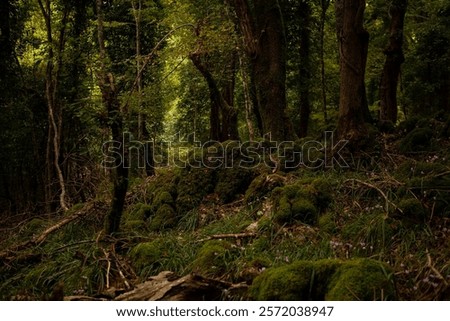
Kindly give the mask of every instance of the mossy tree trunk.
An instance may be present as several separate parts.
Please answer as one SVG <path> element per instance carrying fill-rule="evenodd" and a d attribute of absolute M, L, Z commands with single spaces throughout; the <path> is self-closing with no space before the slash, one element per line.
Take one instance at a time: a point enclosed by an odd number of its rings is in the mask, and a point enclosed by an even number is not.
<path fill-rule="evenodd" d="M 262 135 L 270 134 L 273 141 L 280 141 L 289 140 L 295 137 L 292 125 L 285 112 L 286 106 L 286 42 L 282 15 L 278 0 L 228 0 L 233 6 L 238 19 L 241 32 L 244 39 L 246 53 L 250 60 L 251 70 L 252 92 L 255 98 L 255 105 L 258 112 L 256 116 L 261 119 Z"/>
<path fill-rule="evenodd" d="M 237 110 L 233 107 L 235 78 L 235 70 L 236 66 L 234 61 L 230 62 L 229 70 L 225 73 L 230 73 L 231 79 L 227 79 L 223 91 L 220 90 L 216 80 L 212 74 L 208 65 L 208 55 L 209 54 L 197 51 L 190 55 L 190 59 L 205 79 L 208 85 L 211 103 L 210 118 L 210 139 L 214 141 L 225 141 L 229 139 L 235 140 L 239 139 L 237 128 Z"/>
<path fill-rule="evenodd" d="M 106 58 L 107 56 L 104 36 L 102 0 L 97 0 L 96 3 L 98 19 L 97 17 L 98 27 L 97 25 L 100 62 L 100 69 L 98 73 L 98 82 L 102 95 L 102 101 L 106 108 L 110 125 L 112 140 L 116 142 L 122 142 L 123 126 L 123 119 L 118 96 L 118 90 L 115 83 L 113 74 L 106 71 Z M 108 217 L 106 230 L 109 235 L 113 235 L 119 231 L 121 217 L 123 212 L 125 198 L 128 188 L 128 176 L 127 155 L 125 153 L 125 146 L 121 147 L 119 153 L 121 157 L 116 158 L 112 176 L 113 184 L 113 198 L 111 204 L 111 208 Z"/>
<path fill-rule="evenodd" d="M 340 95 L 339 108 L 338 131 L 340 138 L 349 140 L 353 144 L 359 144 L 367 135 L 367 129 L 365 125 L 365 121 L 367 117 L 367 105 L 364 82 L 369 39 L 369 35 L 363 26 L 365 6 L 365 0 L 336 0 L 335 2 L 337 37 L 338 35 L 340 60 Z"/>
<path fill-rule="evenodd" d="M 404 23 L 407 6 L 407 0 L 393 0 L 390 9 L 391 24 L 390 27 L 390 36 L 387 48 L 384 51 L 386 58 L 380 84 L 380 120 L 390 121 L 395 124 L 397 121 L 398 112 L 397 99 L 397 89 L 401 66 L 405 59 L 403 52 L 403 33 Z"/>
<path fill-rule="evenodd" d="M 300 105 L 300 126 L 298 136 L 302 138 L 307 136 L 310 116 L 311 112 L 310 94 L 311 84 L 311 62 L 310 55 L 311 33 L 311 7 L 308 0 L 302 0 L 299 5 L 297 14 L 300 20 L 300 45 L 299 54 L 300 58 L 299 83 Z"/>

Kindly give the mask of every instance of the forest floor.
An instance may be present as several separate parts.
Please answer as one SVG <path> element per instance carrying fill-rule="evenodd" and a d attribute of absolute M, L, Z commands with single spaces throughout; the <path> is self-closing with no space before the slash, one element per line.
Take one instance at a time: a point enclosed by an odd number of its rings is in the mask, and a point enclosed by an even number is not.
<path fill-rule="evenodd" d="M 180 277 L 195 275 L 229 288 L 241 284 L 239 295 L 222 299 L 259 299 L 450 300 L 450 121 L 431 119 L 426 121 L 409 121 L 390 134 L 375 133 L 373 148 L 363 153 L 346 154 L 350 167 L 341 169 L 305 168 L 283 170 L 272 157 L 272 167 L 214 169 L 208 168 L 160 168 L 154 177 L 133 179 L 128 193 L 120 233 L 113 238 L 104 235 L 104 222 L 109 210 L 110 188 L 105 185 L 94 200 L 73 206 L 69 212 L 55 216 L 21 216 L 3 225 L 1 238 L 0 300 L 50 299 L 57 289 L 61 289 L 66 297 L 114 298 L 135 288 L 139 284 L 167 270 Z M 373 283 L 362 285 L 369 278 Z"/>

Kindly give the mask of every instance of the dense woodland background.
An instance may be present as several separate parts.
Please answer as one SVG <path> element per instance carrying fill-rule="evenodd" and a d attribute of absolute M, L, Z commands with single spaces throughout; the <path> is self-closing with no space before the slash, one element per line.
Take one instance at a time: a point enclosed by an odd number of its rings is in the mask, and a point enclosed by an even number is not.
<path fill-rule="evenodd" d="M 54 294 L 113 297 L 148 277 L 169 270 L 183 276 L 192 272 L 238 290 L 235 299 L 449 299 L 450 265 L 450 4 L 443 0 L 276 0 L 2 0 L 0 4 L 0 168 L 1 272 L 0 299 L 45 299 Z M 298 168 L 286 167 L 286 160 L 312 141 L 324 142 L 327 132 L 334 132 L 335 138 L 349 141 L 341 152 L 326 144 Z M 231 159 L 248 161 L 249 147 L 257 156 L 249 168 L 235 167 L 190 166 L 199 160 L 208 165 L 211 156 L 226 155 Z M 345 168 L 321 166 L 311 160 L 328 163 L 337 151 L 350 166 Z M 104 143 L 110 141 L 122 142 L 126 132 L 125 148 L 118 148 L 112 164 Z M 274 142 L 293 141 L 287 150 L 270 149 Z M 183 169 L 176 161 L 196 159 Z M 317 275 L 306 281 L 297 274 Z"/>

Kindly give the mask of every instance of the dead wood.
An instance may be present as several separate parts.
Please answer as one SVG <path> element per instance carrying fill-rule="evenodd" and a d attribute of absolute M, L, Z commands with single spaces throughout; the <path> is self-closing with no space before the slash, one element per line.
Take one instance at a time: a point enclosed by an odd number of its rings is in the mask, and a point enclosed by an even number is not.
<path fill-rule="evenodd" d="M 206 278 L 195 274 L 190 274 L 180 278 L 176 276 L 173 272 L 165 271 L 152 278 L 147 281 L 139 285 L 133 290 L 123 294 L 115 298 L 116 301 L 190 301 L 219 300 L 239 295 L 247 289 L 247 285 L 243 284 L 233 284 L 218 280 Z"/>
<path fill-rule="evenodd" d="M 19 256 L 18 252 L 37 246 L 43 243 L 53 232 L 57 231 L 66 225 L 89 214 L 94 207 L 94 203 L 89 203 L 81 209 L 73 214 L 69 216 L 64 218 L 54 225 L 49 227 L 40 234 L 35 236 L 31 239 L 26 241 L 19 244 L 14 245 L 4 251 L 0 252 L 0 260 L 5 262 L 9 262 L 13 260 L 18 256 Z M 34 256 L 36 254 L 30 254 L 30 256 Z"/>

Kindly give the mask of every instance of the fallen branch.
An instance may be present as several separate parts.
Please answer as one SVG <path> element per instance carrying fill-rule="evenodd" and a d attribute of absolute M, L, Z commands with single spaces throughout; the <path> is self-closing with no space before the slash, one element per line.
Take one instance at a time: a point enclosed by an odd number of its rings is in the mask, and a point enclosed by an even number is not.
<path fill-rule="evenodd" d="M 381 189 L 374 185 L 357 179 L 348 179 L 350 180 L 346 180 L 345 183 L 350 182 L 355 182 L 365 186 L 373 189 L 379 192 L 382 197 L 384 198 L 386 203 L 385 210 L 388 211 L 388 204 L 392 205 L 393 207 L 401 213 L 403 214 L 403 212 L 396 204 L 389 200 L 388 196 L 384 193 Z"/>
<path fill-rule="evenodd" d="M 249 238 L 257 236 L 257 234 L 255 233 L 239 233 L 235 234 L 221 234 L 213 235 L 203 239 L 201 239 L 195 242 L 203 242 L 215 239 L 233 238 L 238 239 L 245 238 Z"/>
<path fill-rule="evenodd" d="M 38 235 L 33 237 L 32 239 L 13 246 L 1 252 L 0 253 L 0 260 L 11 261 L 16 255 L 16 253 L 30 248 L 31 247 L 38 246 L 42 244 L 47 238 L 50 235 L 54 232 L 59 230 L 64 226 L 90 213 L 95 204 L 89 203 L 80 210 L 76 212 L 72 215 L 63 219 L 56 224 L 48 228 Z"/>
<path fill-rule="evenodd" d="M 118 301 L 182 301 L 193 300 L 197 301 L 210 300 L 219 300 L 224 298 L 224 296 L 242 297 L 249 286 L 245 284 L 233 284 L 219 280 L 211 279 L 194 274 L 190 274 L 180 278 L 176 276 L 173 272 L 165 271 L 158 275 L 150 278 L 149 280 L 139 285 L 133 290 L 118 296 L 113 300 Z"/>
<path fill-rule="evenodd" d="M 449 284 L 446 280 L 444 276 L 436 269 L 432 262 L 432 259 L 430 254 L 429 253 L 428 249 L 426 250 L 427 260 L 427 266 L 433 271 L 437 278 L 438 278 L 442 281 L 447 288 L 449 285 Z"/>

